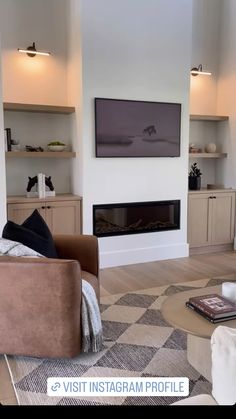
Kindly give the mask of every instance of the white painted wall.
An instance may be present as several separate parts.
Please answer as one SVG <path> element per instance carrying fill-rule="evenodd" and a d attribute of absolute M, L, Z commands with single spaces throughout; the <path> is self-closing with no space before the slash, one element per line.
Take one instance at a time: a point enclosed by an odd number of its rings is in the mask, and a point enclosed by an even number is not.
<path fill-rule="evenodd" d="M 177 231 L 106 238 L 100 239 L 101 261 L 102 266 L 112 266 L 185 256 L 189 253 L 186 241 L 187 231 L 187 183 L 189 110 L 188 103 L 190 70 L 192 2 L 188 0 L 149 0 L 148 4 L 142 0 L 98 0 L 81 0 L 81 28 L 83 63 L 83 132 L 83 217 L 84 233 L 92 233 L 92 204 L 181 199 L 181 229 Z M 94 115 L 94 97 L 101 97 L 155 101 L 182 102 L 181 158 L 127 158 L 121 159 L 111 158 L 95 158 Z"/>
<path fill-rule="evenodd" d="M 70 104 L 75 107 L 76 111 L 72 118 L 72 122 L 71 127 L 73 148 L 77 153 L 75 158 L 72 163 L 72 191 L 76 194 L 83 196 L 83 96 L 82 63 L 81 38 L 81 23 L 80 25 L 81 7 L 80 0 L 68 0 L 68 48 L 67 77 L 68 99 Z"/>
<path fill-rule="evenodd" d="M 225 148 L 228 153 L 228 157 L 226 161 L 219 162 L 218 173 L 219 178 L 222 178 L 226 186 L 236 188 L 236 107 L 235 103 L 236 81 L 236 56 L 235 51 L 236 29 L 236 4 L 235 0 L 223 0 L 221 41 L 220 48 L 220 66 L 218 86 L 218 98 L 217 109 L 219 114 L 224 114 L 229 115 L 229 122 L 221 124 L 219 134 L 224 141 Z"/>
<path fill-rule="evenodd" d="M 0 25 L 2 36 L 3 91 L 3 95 L 4 101 L 13 102 L 65 105 L 67 101 L 66 76 L 67 78 L 66 55 L 67 31 L 67 0 L 0 0 Z M 31 58 L 24 54 L 20 54 L 16 49 L 20 47 L 26 48 L 34 42 L 36 42 L 36 49 L 49 51 L 53 54 L 49 57 L 38 56 Z"/>
<path fill-rule="evenodd" d="M 193 19 L 192 42 L 192 59 L 191 68 L 202 64 L 204 69 L 212 72 L 212 76 L 191 76 L 190 91 L 190 113 L 212 115 L 217 114 L 217 92 L 220 57 L 220 37 L 222 4 L 222 0 L 193 0 Z M 226 152 L 224 137 L 221 130 L 225 123 L 206 122 L 190 121 L 190 134 L 189 142 L 199 147 L 203 150 L 207 144 L 212 142 L 216 144 L 218 152 Z M 196 160 L 203 174 L 202 179 L 202 186 L 206 187 L 208 183 L 216 183 L 224 185 L 225 180 L 221 175 L 220 167 L 226 164 L 226 160 L 202 159 L 191 159 L 189 164 Z"/>
<path fill-rule="evenodd" d="M 192 50 L 191 67 L 197 67 L 201 63 L 204 69 L 212 72 L 212 76 L 201 76 L 191 77 L 190 113 L 195 114 L 215 114 L 217 106 L 217 83 L 219 59 L 220 19 L 222 0 L 193 0 L 193 19 L 192 42 Z"/>
<path fill-rule="evenodd" d="M 3 118 L 2 97 L 1 71 L 1 55 L 0 58 L 0 235 L 3 227 L 6 222 L 6 184 L 5 163 L 5 144 L 4 135 Z M 1 37 L 0 39 L 0 51 L 1 49 Z"/>

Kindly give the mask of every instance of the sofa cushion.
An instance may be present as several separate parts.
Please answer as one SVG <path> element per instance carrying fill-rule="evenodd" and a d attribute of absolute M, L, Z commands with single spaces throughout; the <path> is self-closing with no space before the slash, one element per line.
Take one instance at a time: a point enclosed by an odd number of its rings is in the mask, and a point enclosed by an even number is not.
<path fill-rule="evenodd" d="M 236 402 L 236 329 L 225 326 L 218 326 L 214 331 L 211 338 L 212 360 L 212 395 L 219 405 L 234 405 Z"/>
<path fill-rule="evenodd" d="M 22 225 L 19 225 L 11 221 L 7 222 L 3 230 L 2 236 L 3 238 L 19 242 L 26 246 L 47 257 L 52 258 L 58 258 L 52 235 L 46 223 L 43 218 L 39 213 L 38 210 L 34 210 L 34 212 L 24 221 Z"/>
<path fill-rule="evenodd" d="M 5 256 L 26 257 L 44 257 L 41 254 L 26 246 L 25 246 L 21 243 L 10 240 L 4 238 L 0 238 L 0 256 Z"/>

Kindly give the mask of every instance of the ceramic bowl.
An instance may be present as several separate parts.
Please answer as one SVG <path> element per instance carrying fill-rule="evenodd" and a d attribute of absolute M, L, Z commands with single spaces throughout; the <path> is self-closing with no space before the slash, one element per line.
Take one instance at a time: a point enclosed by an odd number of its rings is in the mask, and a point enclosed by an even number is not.
<path fill-rule="evenodd" d="M 64 151 L 66 147 L 65 145 L 49 145 L 48 148 L 50 151 Z"/>

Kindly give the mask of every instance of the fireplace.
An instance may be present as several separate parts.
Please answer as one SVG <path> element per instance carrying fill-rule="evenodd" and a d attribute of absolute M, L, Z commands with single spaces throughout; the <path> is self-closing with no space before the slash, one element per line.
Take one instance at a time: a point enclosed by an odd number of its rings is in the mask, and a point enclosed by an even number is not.
<path fill-rule="evenodd" d="M 180 229 L 180 200 L 171 200 L 167 201 L 144 202 L 132 203 L 121 203 L 115 204 L 93 205 L 93 234 L 99 237 L 103 237 L 121 235 L 136 234 Z"/>

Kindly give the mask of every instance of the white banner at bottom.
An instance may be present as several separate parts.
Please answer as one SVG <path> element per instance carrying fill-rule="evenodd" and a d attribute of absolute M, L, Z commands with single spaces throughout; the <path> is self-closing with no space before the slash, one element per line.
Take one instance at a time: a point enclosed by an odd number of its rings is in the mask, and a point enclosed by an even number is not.
<path fill-rule="evenodd" d="M 189 395 L 189 379 L 185 377 L 108 377 L 51 377 L 47 379 L 47 395 L 53 397 L 59 396 L 59 397 L 100 396 L 98 397 L 109 396 L 117 397 L 126 396 L 159 396 L 185 397 Z"/>

